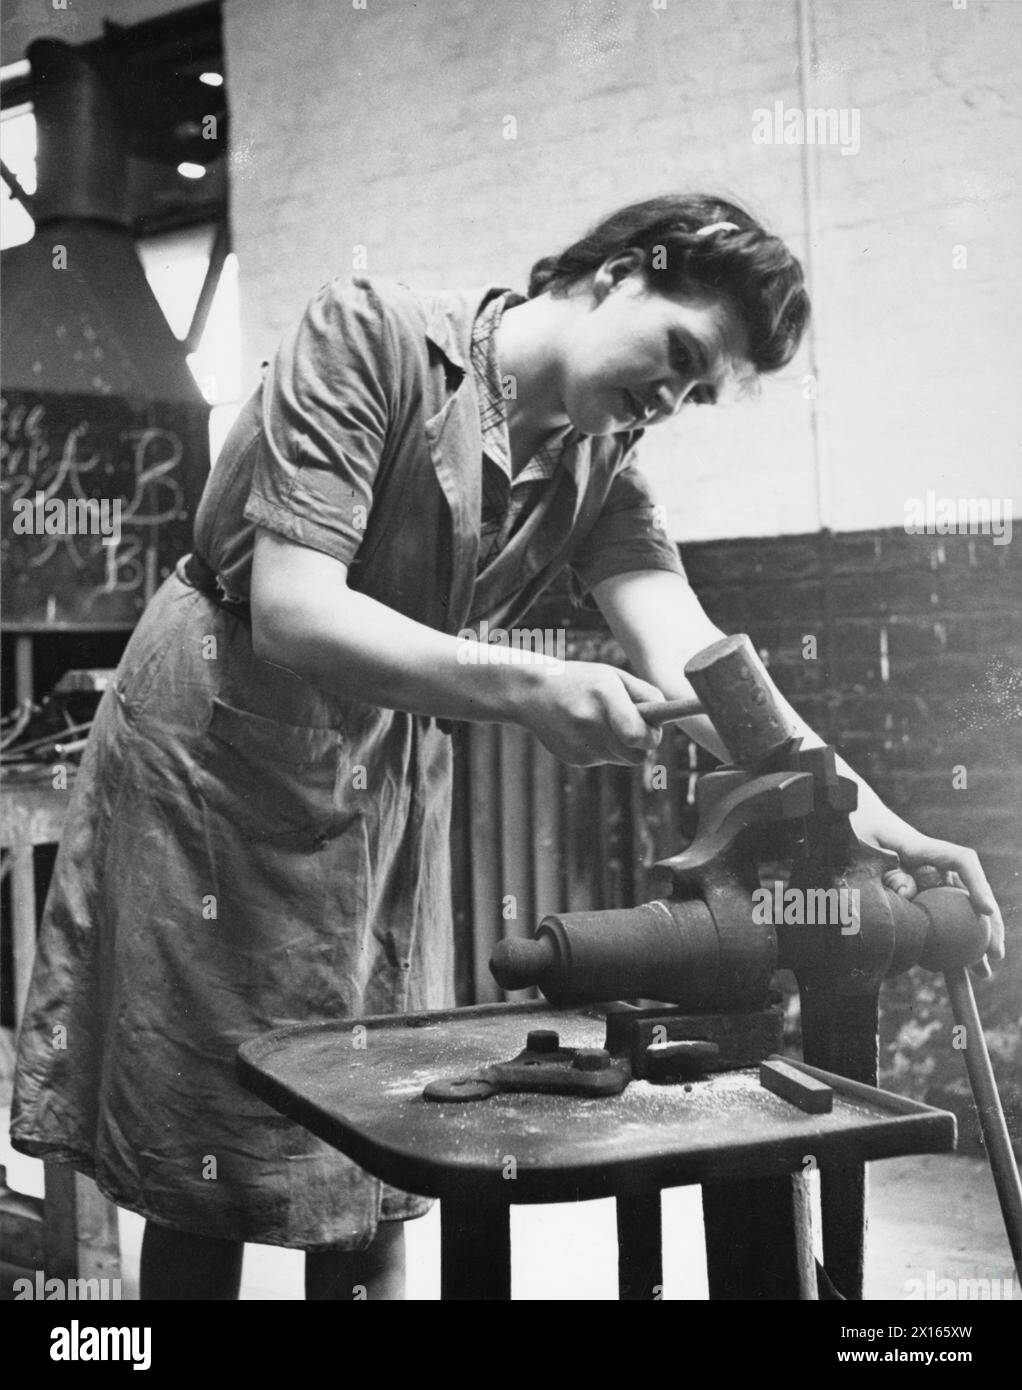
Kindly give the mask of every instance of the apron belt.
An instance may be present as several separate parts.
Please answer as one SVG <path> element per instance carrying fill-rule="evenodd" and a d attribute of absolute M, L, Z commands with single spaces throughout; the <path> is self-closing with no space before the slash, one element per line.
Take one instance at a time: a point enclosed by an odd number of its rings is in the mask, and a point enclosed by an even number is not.
<path fill-rule="evenodd" d="M 251 621 L 250 605 L 247 600 L 231 599 L 226 595 L 214 570 L 197 553 L 193 552 L 181 558 L 174 571 L 180 580 L 209 599 L 222 609 L 250 625 Z"/>

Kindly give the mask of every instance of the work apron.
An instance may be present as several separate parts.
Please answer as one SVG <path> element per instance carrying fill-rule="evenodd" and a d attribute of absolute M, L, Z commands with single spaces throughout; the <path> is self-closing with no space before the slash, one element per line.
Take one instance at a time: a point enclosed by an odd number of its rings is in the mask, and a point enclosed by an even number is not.
<path fill-rule="evenodd" d="M 385 1187 L 336 1152 L 244 1091 L 234 1077 L 236 1051 L 244 1041 L 285 1025 L 450 1005 L 453 952 L 449 880 L 450 740 L 430 719 L 331 698 L 282 668 L 255 659 L 246 617 L 194 588 L 182 563 L 157 592 L 128 643 L 113 686 L 103 697 L 73 793 L 49 894 L 19 1051 L 11 1137 L 20 1151 L 64 1157 L 88 1173 L 111 1200 L 158 1223 L 211 1236 L 301 1248 L 359 1248 L 372 1238 L 378 1220 L 419 1215 L 430 1203 Z"/>

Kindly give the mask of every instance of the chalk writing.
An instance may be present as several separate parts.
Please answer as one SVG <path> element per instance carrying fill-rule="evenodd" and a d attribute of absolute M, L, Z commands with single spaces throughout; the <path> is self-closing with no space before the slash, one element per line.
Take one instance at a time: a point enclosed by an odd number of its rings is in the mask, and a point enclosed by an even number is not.
<path fill-rule="evenodd" d="M 194 501 L 196 472 L 205 473 L 206 456 L 203 420 L 180 408 L 137 404 L 117 398 L 45 397 L 13 391 L 0 398 L 0 496 L 3 502 L 3 523 L 0 532 L 6 566 L 19 582 L 7 591 L 17 599 L 15 621 L 29 619 L 28 609 L 45 612 L 45 621 L 127 620 L 141 610 L 164 572 L 189 546 L 188 504 Z M 117 499 L 120 504 L 120 534 L 116 539 L 82 530 L 25 535 L 12 525 L 13 504 L 25 498 L 62 500 Z"/>

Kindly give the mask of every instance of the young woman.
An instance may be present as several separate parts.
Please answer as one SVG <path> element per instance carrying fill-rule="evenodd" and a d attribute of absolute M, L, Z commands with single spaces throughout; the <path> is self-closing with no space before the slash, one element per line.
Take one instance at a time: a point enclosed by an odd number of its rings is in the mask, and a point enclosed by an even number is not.
<path fill-rule="evenodd" d="M 627 207 L 533 270 L 527 299 L 499 287 L 427 297 L 383 280 L 333 281 L 313 299 L 238 420 L 208 483 L 195 524 L 195 551 L 164 584 L 134 632 L 85 752 L 52 884 L 20 1048 L 12 1131 L 19 1150 L 63 1157 L 92 1174 L 112 1200 L 147 1217 L 142 1260 L 142 1297 L 236 1298 L 244 1241 L 306 1249 L 309 1298 L 399 1297 L 405 1220 L 429 1204 L 387 1188 L 240 1089 L 232 1072 L 239 1043 L 284 1024 L 450 1004 L 448 842 L 452 720 L 514 721 L 564 761 L 639 764 L 658 739 L 634 709 L 637 701 L 691 694 L 682 669 L 692 653 L 720 636 L 690 589 L 631 456 L 643 429 L 716 394 L 727 375 L 776 371 L 794 356 L 810 310 L 798 261 L 742 209 L 717 197 L 676 196 Z M 482 620 L 509 628 L 565 566 L 579 589 L 594 596 L 638 675 L 590 662 L 466 663 L 459 631 Z M 997 912 L 974 852 L 918 834 L 861 785 L 858 831 L 898 853 L 904 866 L 958 870 L 982 913 Z M 705 747 L 724 754 L 710 722 L 699 716 L 685 726 Z"/>

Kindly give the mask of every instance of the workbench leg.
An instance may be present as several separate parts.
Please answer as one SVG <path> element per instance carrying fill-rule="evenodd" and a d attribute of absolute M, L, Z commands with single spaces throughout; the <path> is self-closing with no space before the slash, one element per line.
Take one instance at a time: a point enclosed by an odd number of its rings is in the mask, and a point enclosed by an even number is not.
<path fill-rule="evenodd" d="M 820 1176 L 821 1226 L 824 1267 L 836 1290 L 846 1299 L 858 1301 L 863 1299 L 865 1263 L 865 1241 L 867 1226 L 867 1176 L 865 1166 L 861 1164 L 846 1168 L 823 1170 Z"/>
<path fill-rule="evenodd" d="M 813 981 L 799 979 L 804 1060 L 811 1065 L 875 1086 L 878 1079 L 878 994 L 872 990 L 846 996 Z M 847 1301 L 863 1299 L 865 1240 L 867 1225 L 865 1166 L 859 1165 L 821 1171 L 821 1220 L 824 1268 L 837 1290 Z"/>
<path fill-rule="evenodd" d="M 43 1208 L 43 1240 L 46 1275 L 64 1278 L 119 1279 L 121 1275 L 117 1207 L 101 1194 L 93 1181 L 67 1164 L 46 1159 L 44 1166 L 45 1178 L 45 1198 Z"/>
<path fill-rule="evenodd" d="M 511 1263 L 509 1205 L 505 1202 L 488 1202 L 482 1199 L 449 1199 L 441 1200 L 441 1299 L 460 1301 L 509 1301 L 511 1297 Z"/>
<path fill-rule="evenodd" d="M 647 1301 L 661 1299 L 663 1291 L 661 1193 L 655 1192 L 621 1196 L 616 1199 L 618 1248 L 619 1298 L 624 1301 Z"/>
<path fill-rule="evenodd" d="M 736 1182 L 703 1184 L 702 1193 L 710 1300 L 817 1300 L 818 1292 L 812 1241 L 811 1201 L 808 1180 L 801 1172 L 777 1178 L 753 1179 Z"/>

